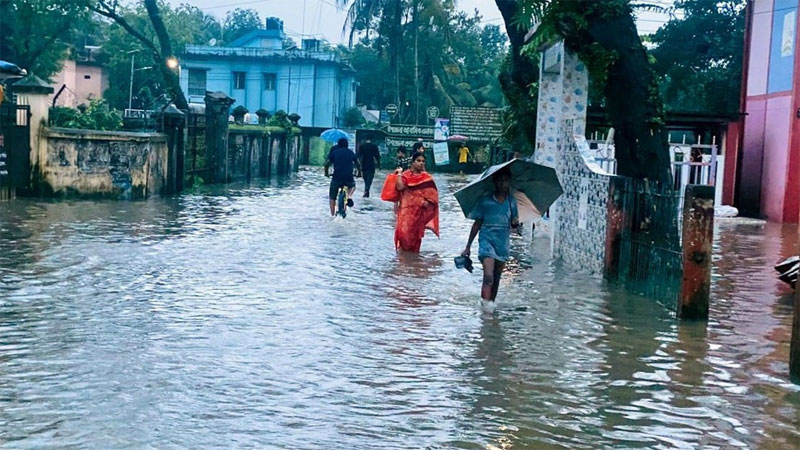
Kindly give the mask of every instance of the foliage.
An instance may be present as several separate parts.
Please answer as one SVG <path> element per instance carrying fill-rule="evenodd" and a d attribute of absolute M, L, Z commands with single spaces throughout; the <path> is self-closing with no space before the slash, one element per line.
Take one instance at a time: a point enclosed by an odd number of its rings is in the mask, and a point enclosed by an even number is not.
<path fill-rule="evenodd" d="M 263 28 L 262 22 L 257 11 L 250 9 L 243 9 L 237 8 L 227 13 L 223 23 L 223 40 L 226 45 L 250 32 Z"/>
<path fill-rule="evenodd" d="M 235 117 L 239 116 L 243 116 L 248 113 L 250 113 L 248 109 L 242 105 L 238 105 L 233 109 L 232 114 Z"/>
<path fill-rule="evenodd" d="M 456 10 L 449 1 L 420 1 L 419 20 L 416 26 L 413 20 L 400 23 L 395 30 L 395 2 L 388 2 L 372 17 L 367 10 L 357 19 L 352 19 L 355 43 L 351 48 L 341 47 L 337 49 L 355 69 L 359 87 L 357 101 L 372 109 L 381 109 L 390 103 L 397 103 L 401 110 L 395 120 L 402 122 L 413 122 L 419 106 L 420 120 L 425 122 L 424 111 L 429 106 L 436 106 L 446 115 L 452 105 L 467 106 L 503 106 L 504 100 L 498 79 L 500 68 L 505 55 L 507 39 L 496 25 L 480 26 L 481 17 Z M 414 77 L 415 47 L 407 44 L 413 42 L 416 33 L 418 40 L 416 52 L 419 62 L 419 78 Z M 410 12 L 410 4 L 402 3 L 404 14 Z M 419 87 L 419 103 L 415 105 L 417 87 Z"/>
<path fill-rule="evenodd" d="M 355 128 L 363 125 L 365 121 L 363 115 L 358 107 L 352 107 L 345 111 L 342 121 L 342 125 L 346 128 Z"/>
<path fill-rule="evenodd" d="M 61 70 L 64 58 L 69 54 L 70 44 L 83 29 L 90 26 L 90 14 L 87 8 L 91 0 L 16 0 L 0 2 L 2 9 L 0 13 L 0 59 L 12 62 L 44 79 L 48 79 Z"/>
<path fill-rule="evenodd" d="M 288 116 L 286 112 L 282 110 L 277 110 L 273 115 L 267 122 L 267 125 L 273 127 L 278 127 L 290 131 L 294 129 L 291 122 L 288 118 Z"/>
<path fill-rule="evenodd" d="M 134 75 L 133 107 L 137 109 L 156 109 L 165 104 L 170 96 L 162 73 L 155 69 L 156 65 L 151 55 L 152 50 L 116 23 L 101 22 L 102 47 L 104 56 L 103 62 L 109 77 L 109 88 L 104 95 L 112 107 L 120 109 L 127 107 L 130 81 L 131 57 L 135 58 L 136 68 L 154 67 L 148 70 L 137 70 Z M 189 44 L 207 44 L 211 39 L 220 36 L 220 24 L 212 17 L 205 14 L 199 8 L 185 4 L 175 8 L 162 4 L 161 15 L 175 48 L 180 49 Z M 156 39 L 155 33 L 151 26 L 147 11 L 140 5 L 119 11 L 123 19 L 146 38 L 152 40 Z"/>
<path fill-rule="evenodd" d="M 679 0 L 674 4 L 684 12 L 683 19 L 674 18 L 650 37 L 655 47 L 650 53 L 654 58 L 654 67 L 661 80 L 661 90 L 668 110 L 703 112 L 734 115 L 739 112 L 739 103 L 744 33 L 745 0 Z"/>
<path fill-rule="evenodd" d="M 121 5 L 117 0 L 93 0 L 91 10 L 108 19 L 115 25 L 111 28 L 120 28 L 137 41 L 143 54 L 149 56 L 152 62 L 153 72 L 159 75 L 166 97 L 180 109 L 188 110 L 188 103 L 180 84 L 177 68 L 169 63 L 177 60 L 174 50 L 180 43 L 176 37 L 182 35 L 195 35 L 214 29 L 214 21 L 208 19 L 198 8 L 184 5 L 178 8 L 178 14 L 170 14 L 174 12 L 166 2 L 158 0 L 145 0 L 132 6 Z M 196 27 L 185 27 L 186 23 L 175 24 L 174 17 L 182 19 L 188 17 L 202 22 Z"/>
<path fill-rule="evenodd" d="M 664 123 L 664 111 L 657 78 L 637 31 L 634 18 L 634 4 L 629 0 L 606 0 L 602 2 L 591 0 L 524 0 L 511 26 L 523 27 L 536 21 L 538 26 L 526 48 L 527 53 L 535 53 L 545 46 L 562 38 L 568 50 L 576 54 L 588 68 L 595 86 L 603 91 L 609 120 L 616 131 L 615 139 L 619 175 L 668 182 L 671 178 Z M 495 0 L 498 4 L 506 0 Z"/>
<path fill-rule="evenodd" d="M 86 108 L 75 109 L 63 107 L 55 107 L 51 109 L 50 116 L 50 122 L 51 126 L 58 127 L 79 129 L 109 131 L 119 130 L 122 126 L 122 118 L 118 111 L 110 109 L 106 101 L 93 99 Z"/>

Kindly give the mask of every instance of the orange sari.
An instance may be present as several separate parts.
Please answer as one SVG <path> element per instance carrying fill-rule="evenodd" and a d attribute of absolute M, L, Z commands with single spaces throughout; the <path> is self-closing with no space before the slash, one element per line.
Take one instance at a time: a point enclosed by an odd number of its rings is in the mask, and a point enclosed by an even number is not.
<path fill-rule="evenodd" d="M 416 174 L 407 169 L 401 176 L 406 189 L 400 192 L 400 198 L 398 205 L 395 239 L 396 248 L 403 251 L 419 253 L 422 239 L 427 228 L 439 236 L 439 222 L 438 191 L 431 175 L 426 172 Z"/>

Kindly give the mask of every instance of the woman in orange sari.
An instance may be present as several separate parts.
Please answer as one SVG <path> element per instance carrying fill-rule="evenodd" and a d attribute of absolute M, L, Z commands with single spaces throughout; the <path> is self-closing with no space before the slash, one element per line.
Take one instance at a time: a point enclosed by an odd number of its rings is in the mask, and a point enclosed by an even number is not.
<path fill-rule="evenodd" d="M 403 172 L 401 168 L 396 170 L 396 189 L 399 194 L 395 235 L 395 244 L 397 249 L 409 252 L 419 253 L 422 239 L 427 228 L 439 236 L 439 222 L 438 191 L 431 175 L 425 171 L 425 158 L 424 153 L 418 152 L 413 155 L 410 169 Z"/>

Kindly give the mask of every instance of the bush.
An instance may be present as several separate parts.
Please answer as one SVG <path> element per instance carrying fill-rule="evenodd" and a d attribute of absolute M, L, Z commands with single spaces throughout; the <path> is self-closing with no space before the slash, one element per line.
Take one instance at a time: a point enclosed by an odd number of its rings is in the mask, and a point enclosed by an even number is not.
<path fill-rule="evenodd" d="M 345 128 L 354 128 L 363 125 L 365 121 L 363 115 L 360 110 L 356 107 L 352 107 L 345 111 L 342 122 Z"/>
<path fill-rule="evenodd" d="M 289 120 L 286 112 L 282 110 L 277 110 L 267 123 L 270 126 L 274 126 L 283 128 L 289 130 L 292 128 L 292 124 Z"/>
<path fill-rule="evenodd" d="M 75 109 L 64 107 L 55 107 L 51 109 L 50 116 L 50 125 L 56 127 L 93 130 L 110 131 L 114 131 L 119 130 L 122 126 L 122 116 L 115 110 L 110 109 L 106 101 L 102 100 L 92 99 L 88 105 L 81 105 L 79 109 Z"/>

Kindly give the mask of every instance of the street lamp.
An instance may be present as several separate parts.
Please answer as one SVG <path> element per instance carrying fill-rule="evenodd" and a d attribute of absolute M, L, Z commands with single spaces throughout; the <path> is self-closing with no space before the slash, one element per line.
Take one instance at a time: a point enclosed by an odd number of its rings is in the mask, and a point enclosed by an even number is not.
<path fill-rule="evenodd" d="M 177 70 L 179 67 L 179 62 L 177 58 L 173 57 L 168 57 L 166 60 L 166 64 L 169 69 L 173 70 Z"/>
<path fill-rule="evenodd" d="M 129 97 L 129 108 L 127 109 L 132 109 L 132 98 L 133 84 L 134 80 L 133 75 L 136 72 L 140 71 L 149 70 L 153 68 L 152 66 L 147 66 L 145 67 L 137 68 L 132 70 L 131 75 Z"/>

